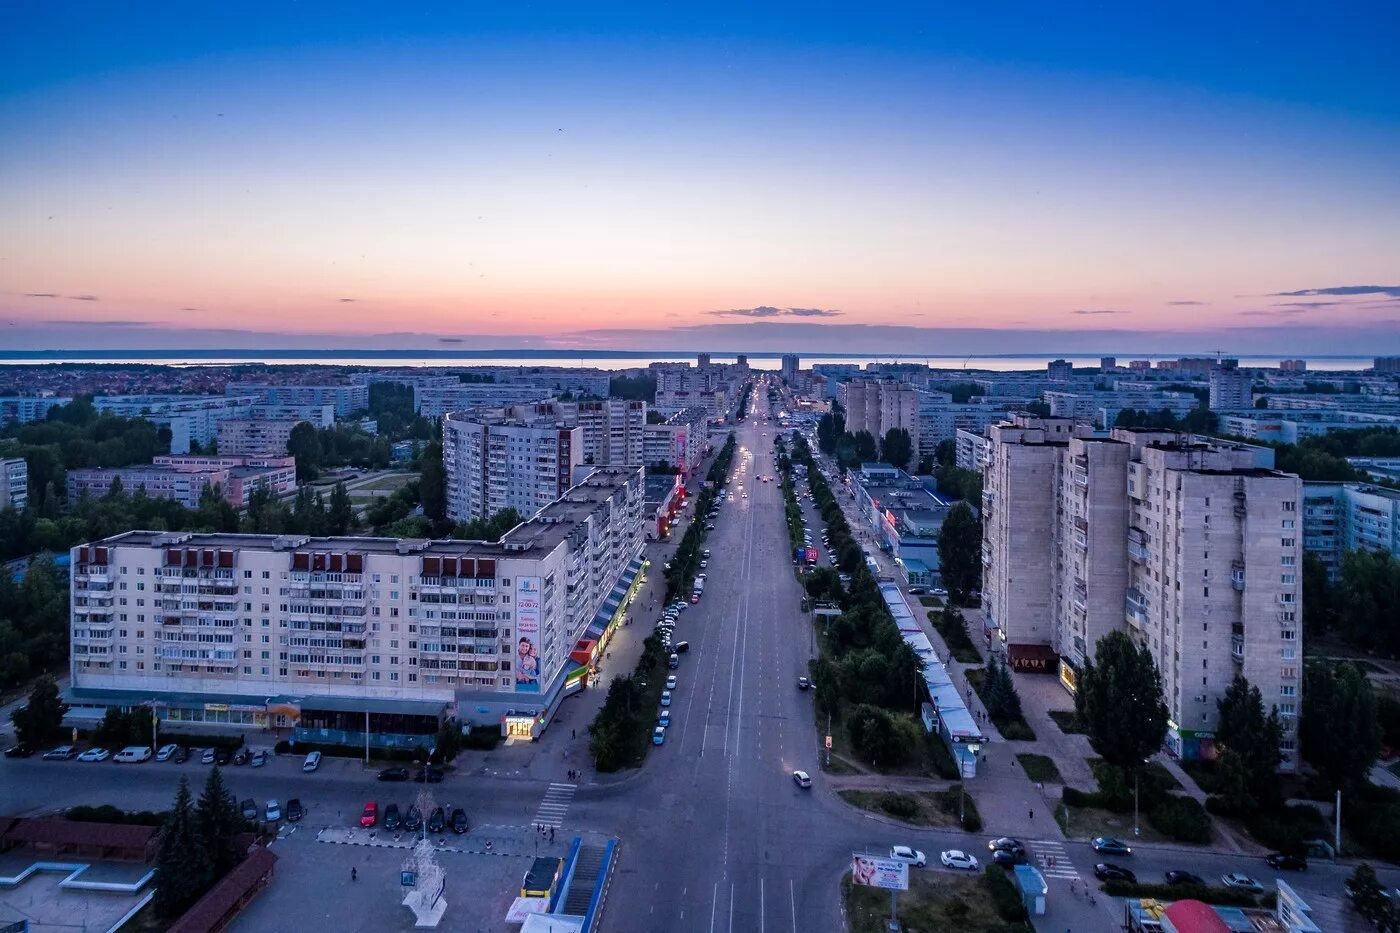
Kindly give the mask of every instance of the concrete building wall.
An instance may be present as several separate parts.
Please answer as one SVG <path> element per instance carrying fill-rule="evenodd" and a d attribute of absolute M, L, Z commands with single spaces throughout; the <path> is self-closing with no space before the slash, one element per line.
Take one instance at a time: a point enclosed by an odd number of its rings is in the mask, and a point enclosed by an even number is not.
<path fill-rule="evenodd" d="M 21 458 L 0 459 L 0 509 L 12 508 L 18 511 L 25 509 L 28 503 L 28 483 L 27 462 Z"/>

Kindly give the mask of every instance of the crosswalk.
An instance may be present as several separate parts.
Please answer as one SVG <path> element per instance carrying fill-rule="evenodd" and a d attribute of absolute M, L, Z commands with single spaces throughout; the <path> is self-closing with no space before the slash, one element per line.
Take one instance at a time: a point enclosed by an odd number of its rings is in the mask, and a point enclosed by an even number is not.
<path fill-rule="evenodd" d="M 534 817 L 534 824 L 561 829 L 563 823 L 563 819 L 569 807 L 577 788 L 577 784 L 567 783 L 551 783 L 544 796 Z"/>
<path fill-rule="evenodd" d="M 1031 850 L 1042 874 L 1047 878 L 1067 880 L 1079 880 L 1081 876 L 1071 862 L 1062 842 L 1054 840 L 1037 840 L 1030 843 Z"/>

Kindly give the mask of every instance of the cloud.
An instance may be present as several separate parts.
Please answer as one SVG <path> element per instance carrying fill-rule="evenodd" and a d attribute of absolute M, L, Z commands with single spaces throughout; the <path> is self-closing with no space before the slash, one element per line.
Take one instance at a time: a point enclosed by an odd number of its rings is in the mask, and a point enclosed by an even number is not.
<path fill-rule="evenodd" d="M 1076 309 L 1070 313 L 1077 315 L 1115 315 L 1128 313 L 1122 310 L 1110 309 Z"/>
<path fill-rule="evenodd" d="M 1298 302 L 1276 303 L 1272 306 L 1278 308 L 1290 308 L 1307 309 L 1340 306 L 1355 304 L 1350 302 L 1332 301 L 1316 301 L 1314 302 Z"/>
<path fill-rule="evenodd" d="M 1208 303 L 1191 300 L 1179 300 L 1166 302 L 1168 306 L 1202 306 Z"/>
<path fill-rule="evenodd" d="M 770 318 L 785 316 L 810 318 L 817 317 L 834 317 L 842 315 L 842 311 L 831 309 L 805 308 L 782 308 L 770 306 L 759 306 L 754 308 L 742 309 L 731 309 L 706 312 L 709 316 L 724 317 Z"/>
<path fill-rule="evenodd" d="M 1238 312 L 1239 316 L 1268 317 L 1276 317 L 1303 314 L 1307 312 L 1308 308 L 1304 307 L 1275 306 L 1275 308 L 1266 310 L 1253 310 Z"/>
<path fill-rule="evenodd" d="M 344 303 L 353 303 L 358 299 L 352 298 L 339 298 L 337 302 Z"/>
<path fill-rule="evenodd" d="M 185 307 L 178 310 L 185 312 L 192 312 L 201 313 L 202 309 L 191 307 Z"/>
<path fill-rule="evenodd" d="M 26 293 L 24 297 L 39 298 L 44 298 L 51 299 L 61 297 L 57 294 L 53 293 Z"/>
<path fill-rule="evenodd" d="M 1385 286 L 1377 285 L 1349 285 L 1332 287 L 1306 289 L 1276 293 L 1270 293 L 1269 297 L 1345 296 L 1376 294 L 1382 294 L 1392 297 L 1400 297 L 1400 285 Z"/>
<path fill-rule="evenodd" d="M 437 342 L 445 344 L 460 344 L 464 343 L 463 338 L 449 337 L 439 337 Z"/>
<path fill-rule="evenodd" d="M 78 295 L 66 296 L 72 300 L 95 302 L 100 300 L 97 296 L 85 294 L 83 295 Z"/>

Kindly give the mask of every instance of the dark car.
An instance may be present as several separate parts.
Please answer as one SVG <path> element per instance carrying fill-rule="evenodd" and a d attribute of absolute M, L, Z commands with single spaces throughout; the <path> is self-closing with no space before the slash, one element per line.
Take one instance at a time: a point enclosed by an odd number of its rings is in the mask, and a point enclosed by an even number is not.
<path fill-rule="evenodd" d="M 995 864 L 1007 868 L 1011 868 L 1019 864 L 1024 864 L 1028 861 L 1023 850 L 1016 849 L 996 849 L 991 852 L 991 861 Z"/>
<path fill-rule="evenodd" d="M 237 766 L 247 765 L 251 757 L 250 753 L 246 747 L 238 750 L 234 755 L 232 759 L 232 763 Z"/>
<path fill-rule="evenodd" d="M 177 750 L 172 756 L 172 761 L 176 763 L 184 763 L 189 759 L 190 752 L 187 746 L 179 746 Z"/>
<path fill-rule="evenodd" d="M 1006 850 L 1024 853 L 1025 850 L 1023 845 L 1019 840 L 1008 837 L 1000 837 L 988 841 L 988 847 L 989 851 L 994 852 L 1000 850 Z"/>
<path fill-rule="evenodd" d="M 402 828 L 410 832 L 415 832 L 422 828 L 423 824 L 423 817 L 416 805 L 410 805 L 403 818 L 402 823 Z"/>
<path fill-rule="evenodd" d="M 1169 885 L 1205 885 L 1204 879 L 1200 876 L 1185 870 L 1170 870 L 1165 873 L 1165 882 Z"/>
<path fill-rule="evenodd" d="M 31 746 L 25 743 L 21 743 L 9 747 L 4 750 L 4 757 L 9 758 L 26 758 L 32 756 L 36 750 Z"/>
<path fill-rule="evenodd" d="M 402 820 L 401 812 L 397 804 L 390 803 L 386 807 L 383 814 L 383 824 L 385 829 L 389 831 L 393 831 L 398 829 Z"/>
<path fill-rule="evenodd" d="M 222 766 L 227 765 L 232 761 L 232 755 L 227 749 L 217 749 L 215 752 L 215 764 Z"/>
<path fill-rule="evenodd" d="M 259 813 L 258 805 L 251 797 L 241 802 L 240 809 L 241 814 L 245 820 L 256 820 Z"/>
<path fill-rule="evenodd" d="M 1266 863 L 1272 868 L 1285 870 L 1302 871 L 1307 869 L 1307 862 L 1304 857 L 1295 853 L 1288 853 L 1274 852 L 1265 856 Z"/>
<path fill-rule="evenodd" d="M 469 825 L 468 818 L 465 812 L 461 807 L 453 808 L 450 821 L 453 832 L 457 834 L 466 834 L 469 830 Z"/>
<path fill-rule="evenodd" d="M 445 832 L 447 825 L 445 812 L 443 807 L 439 806 L 433 810 L 428 819 L 428 829 L 430 832 L 439 833 Z"/>
<path fill-rule="evenodd" d="M 299 798 L 292 798 L 288 800 L 285 812 L 286 818 L 289 822 L 298 822 L 305 816 L 306 810 Z"/>
<path fill-rule="evenodd" d="M 1136 876 L 1132 871 L 1109 863 L 1098 863 L 1094 869 L 1095 877 L 1100 880 L 1109 881 L 1115 880 L 1136 883 Z"/>
<path fill-rule="evenodd" d="M 445 774 L 442 771 L 432 767 L 425 766 L 417 771 L 414 775 L 413 780 L 419 783 L 441 783 Z"/>
<path fill-rule="evenodd" d="M 1116 855 L 1131 855 L 1132 849 L 1126 844 L 1110 837 L 1098 837 L 1092 840 L 1091 845 L 1095 852 Z"/>
<path fill-rule="evenodd" d="M 393 782 L 409 781 L 410 773 L 409 769 L 402 767 L 392 767 L 381 770 L 376 778 L 380 781 Z"/>
<path fill-rule="evenodd" d="M 680 641 L 675 644 L 674 652 L 678 654 L 686 653 L 689 649 L 689 645 L 687 641 Z"/>

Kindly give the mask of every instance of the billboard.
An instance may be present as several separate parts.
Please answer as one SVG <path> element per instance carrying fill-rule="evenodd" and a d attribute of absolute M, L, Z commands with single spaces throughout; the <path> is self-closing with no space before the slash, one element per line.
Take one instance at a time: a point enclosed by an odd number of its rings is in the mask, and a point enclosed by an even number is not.
<path fill-rule="evenodd" d="M 540 689 L 541 666 L 540 651 L 541 611 L 541 578 L 537 576 L 517 577 L 515 586 L 516 620 L 516 654 L 514 662 L 516 692 L 527 692 L 538 693 Z"/>
<path fill-rule="evenodd" d="M 852 860 L 852 880 L 854 884 L 892 890 L 908 890 L 908 863 L 884 857 L 860 854 L 854 854 Z"/>

